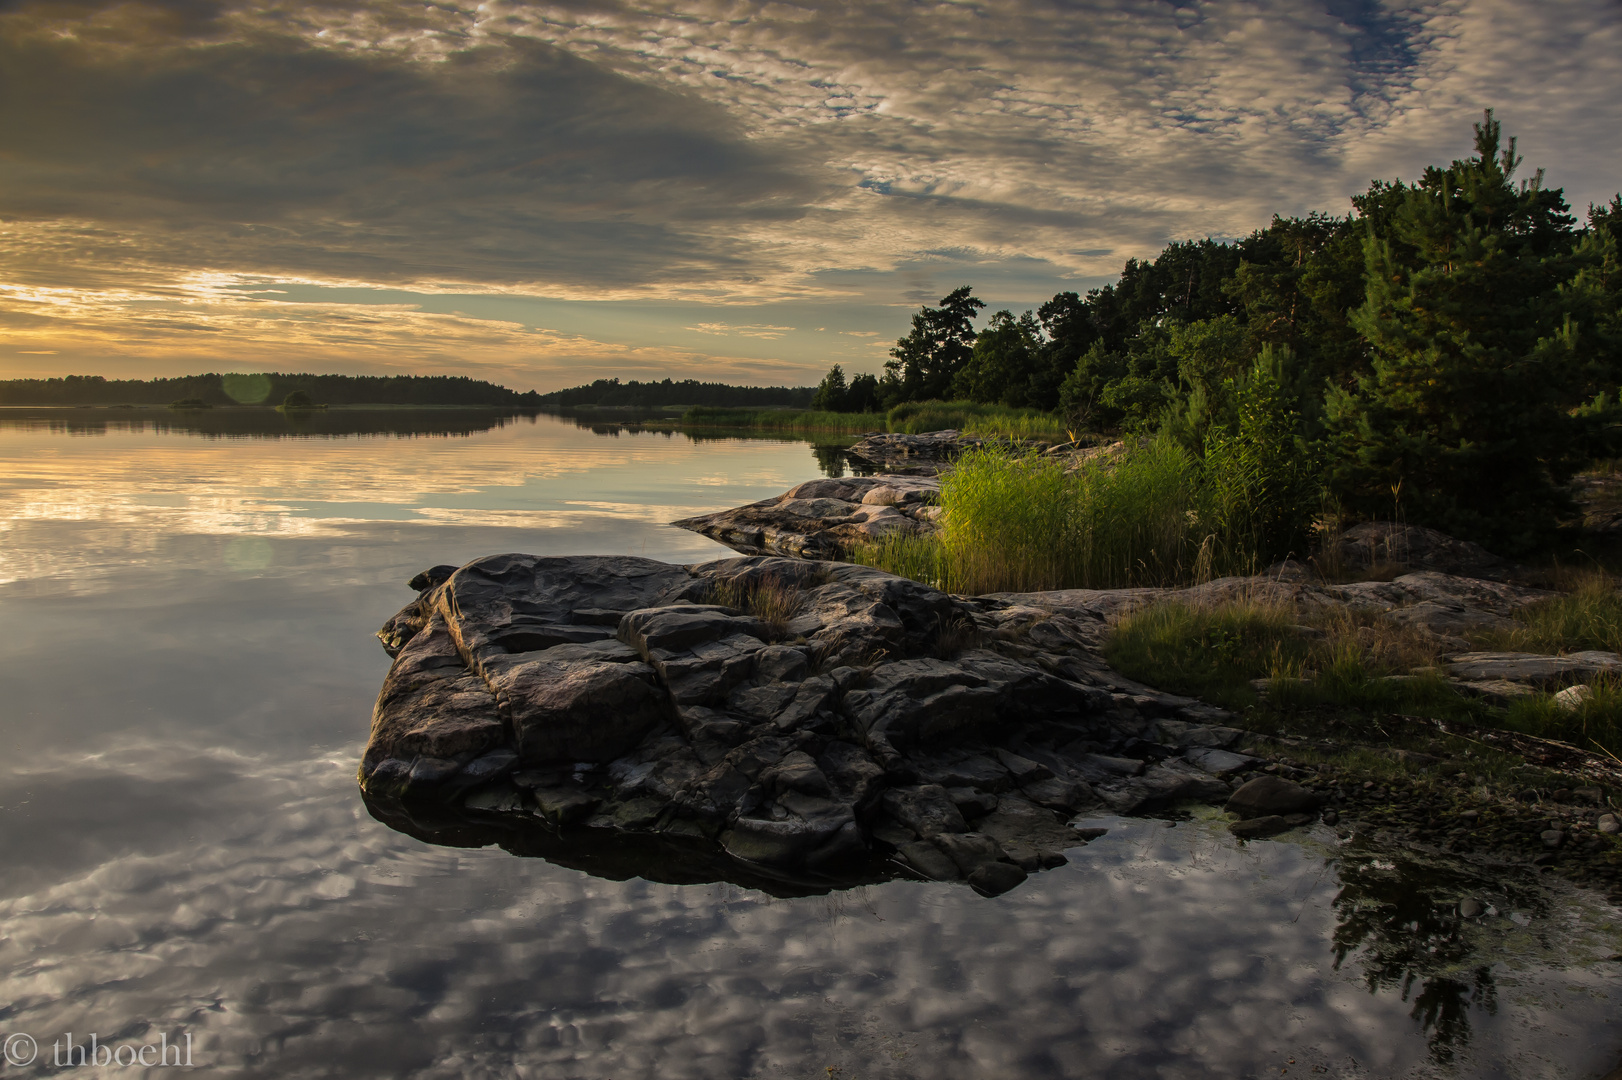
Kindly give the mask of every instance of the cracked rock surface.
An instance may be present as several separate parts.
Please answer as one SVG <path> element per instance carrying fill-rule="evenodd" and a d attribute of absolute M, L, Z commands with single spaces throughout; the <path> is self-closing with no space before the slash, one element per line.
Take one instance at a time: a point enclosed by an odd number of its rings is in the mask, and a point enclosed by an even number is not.
<path fill-rule="evenodd" d="M 937 531 L 939 481 L 932 477 L 888 476 L 812 480 L 798 485 L 782 495 L 740 507 L 677 521 L 671 524 L 702 534 L 747 555 L 769 554 L 812 559 L 839 559 L 857 545 L 876 542 L 890 536 L 932 534 Z"/>
<path fill-rule="evenodd" d="M 359 778 L 374 814 L 403 830 L 445 843 L 491 843 L 610 875 L 734 881 L 781 891 L 824 888 L 903 873 L 1001 893 L 1090 837 L 1068 823 L 1081 813 L 1153 814 L 1190 801 L 1224 803 L 1258 760 L 1243 753 L 1247 738 L 1216 708 L 1132 683 L 1107 667 L 1098 654 L 1103 618 L 1085 605 L 1044 605 L 1035 597 L 960 599 L 868 567 L 753 556 L 688 567 L 619 556 L 540 557 L 514 554 L 426 570 L 411 582 L 420 594 L 378 632 L 394 661 L 378 699 Z"/>

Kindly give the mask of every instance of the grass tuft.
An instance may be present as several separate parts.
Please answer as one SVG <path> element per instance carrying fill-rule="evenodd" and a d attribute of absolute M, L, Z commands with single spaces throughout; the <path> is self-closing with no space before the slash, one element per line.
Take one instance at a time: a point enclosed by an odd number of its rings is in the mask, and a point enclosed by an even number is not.
<path fill-rule="evenodd" d="M 804 591 L 799 586 L 773 578 L 750 583 L 738 579 L 730 579 L 713 582 L 706 593 L 704 602 L 744 612 L 766 623 L 771 640 L 780 640 L 786 636 L 788 623 L 800 613 L 805 603 Z"/>
<path fill-rule="evenodd" d="M 1587 750 L 1598 748 L 1610 754 L 1622 754 L 1622 680 L 1603 676 L 1590 685 L 1591 695 L 1575 708 L 1565 707 L 1550 694 L 1537 694 L 1518 699 L 1510 704 L 1505 726 L 1538 737 L 1560 740 Z"/>
<path fill-rule="evenodd" d="M 1514 617 L 1523 625 L 1498 637 L 1500 647 L 1517 651 L 1554 652 L 1593 649 L 1622 653 L 1622 595 L 1618 591 L 1616 579 L 1597 571 L 1590 571 L 1566 583 L 1570 591 L 1519 610 Z"/>

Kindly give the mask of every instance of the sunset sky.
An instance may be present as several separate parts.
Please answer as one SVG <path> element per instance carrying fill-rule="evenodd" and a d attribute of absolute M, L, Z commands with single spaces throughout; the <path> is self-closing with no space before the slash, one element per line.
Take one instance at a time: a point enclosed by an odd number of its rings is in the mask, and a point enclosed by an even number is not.
<path fill-rule="evenodd" d="M 1278 213 L 1345 212 L 1349 194 L 1470 152 L 1471 124 L 1493 106 L 1524 154 L 1580 211 L 1622 189 L 1622 5 L 1615 0 L 1461 0 L 1408 4 L 1361 0 L 1018 3 L 617 3 L 157 0 L 0 0 L 0 378 L 86 373 L 129 378 L 228 370 L 464 374 L 542 391 L 606 376 L 699 378 L 757 384 L 814 383 L 832 362 L 875 373 L 914 309 L 965 283 L 995 307 L 1032 307 L 1063 288 L 1085 292 L 1174 239 L 1241 236 Z"/>

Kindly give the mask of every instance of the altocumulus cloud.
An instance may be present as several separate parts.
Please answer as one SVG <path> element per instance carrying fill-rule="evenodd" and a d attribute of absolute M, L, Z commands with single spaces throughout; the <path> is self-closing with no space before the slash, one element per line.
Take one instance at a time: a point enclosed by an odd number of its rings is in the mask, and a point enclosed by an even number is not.
<path fill-rule="evenodd" d="M 250 305 L 233 285 L 276 282 L 717 305 L 914 301 L 963 280 L 1019 282 L 1002 291 L 1016 302 L 1098 280 L 1174 238 L 1242 235 L 1278 212 L 1337 211 L 1373 177 L 1415 176 L 1422 165 L 1466 152 L 1469 122 L 1492 105 L 1577 203 L 1608 198 L 1622 173 L 1622 9 L 1607 0 L 1530 5 L 1494 0 L 1401 4 L 1367 0 L 1222 0 L 1185 4 L 1116 0 L 1075 3 L 611 3 L 156 0 L 42 2 L 0 2 L 0 322 L 38 351 L 138 300 L 167 310 L 174 339 L 228 327 Z M 321 330 L 311 355 L 340 355 L 353 339 Z M 435 355 L 453 353 L 466 327 L 449 325 Z M 727 324 L 780 326 L 781 309 Z M 711 324 L 686 311 L 671 329 Z"/>

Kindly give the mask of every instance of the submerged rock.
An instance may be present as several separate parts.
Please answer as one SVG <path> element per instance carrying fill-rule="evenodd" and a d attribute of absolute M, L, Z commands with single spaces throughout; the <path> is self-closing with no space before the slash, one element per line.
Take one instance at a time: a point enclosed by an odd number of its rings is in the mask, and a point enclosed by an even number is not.
<path fill-rule="evenodd" d="M 1108 668 L 1096 653 L 1103 623 L 1088 611 L 1037 610 L 1018 598 L 964 600 L 867 567 L 757 556 L 686 567 L 633 558 L 500 555 L 419 575 L 420 595 L 378 633 L 395 660 L 378 698 L 359 780 L 377 816 L 436 834 L 497 836 L 504 846 L 558 851 L 621 868 L 632 863 L 609 850 L 702 852 L 700 876 L 810 888 L 873 878 L 876 868 L 965 883 L 988 895 L 1006 891 L 1089 838 L 1066 823 L 1078 812 L 1159 813 L 1181 802 L 1227 800 L 1226 777 L 1255 763 L 1231 750 L 1246 733 L 1220 725 L 1222 710 L 1133 684 Z"/>

